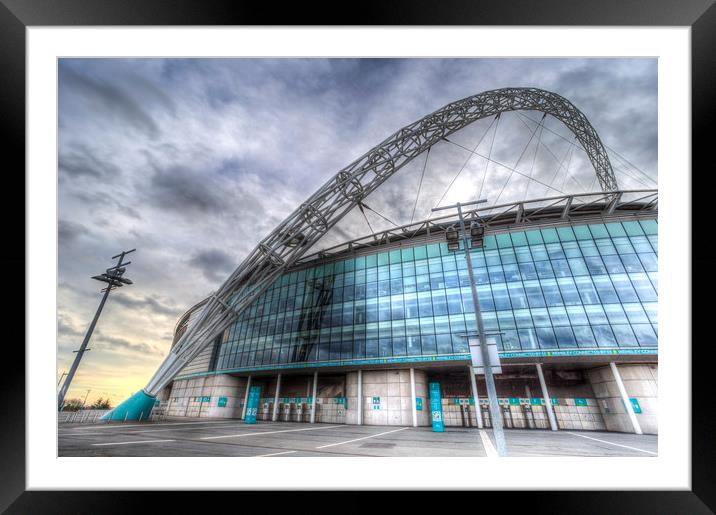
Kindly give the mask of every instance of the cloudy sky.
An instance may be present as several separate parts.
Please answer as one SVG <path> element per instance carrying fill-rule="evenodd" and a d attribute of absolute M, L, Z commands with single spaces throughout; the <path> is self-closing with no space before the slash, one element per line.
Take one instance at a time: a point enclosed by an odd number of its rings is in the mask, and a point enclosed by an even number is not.
<path fill-rule="evenodd" d="M 68 369 L 100 298 L 100 283 L 89 278 L 110 266 L 110 257 L 125 249 L 137 248 L 127 274 L 136 283 L 112 294 L 67 397 L 110 397 L 114 404 L 145 385 L 169 349 L 174 325 L 183 311 L 218 287 L 256 243 L 335 173 L 400 128 L 450 102 L 490 89 L 512 86 L 540 87 L 565 96 L 586 114 L 607 147 L 621 188 L 655 187 L 657 167 L 657 60 L 649 59 L 64 59 L 59 61 L 59 193 L 58 376 Z M 446 141 L 407 165 L 365 202 L 398 225 L 425 218 L 435 204 L 488 198 L 490 204 L 598 189 L 593 170 L 567 129 L 548 116 L 540 127 L 541 113 L 528 112 L 479 121 L 449 137 L 452 141 L 493 159 L 493 163 Z M 365 218 L 358 212 L 350 214 L 319 244 L 324 247 L 369 233 Z M 372 229 L 388 229 L 392 224 L 368 211 Z M 425 167 L 422 187 L 417 185 Z"/>

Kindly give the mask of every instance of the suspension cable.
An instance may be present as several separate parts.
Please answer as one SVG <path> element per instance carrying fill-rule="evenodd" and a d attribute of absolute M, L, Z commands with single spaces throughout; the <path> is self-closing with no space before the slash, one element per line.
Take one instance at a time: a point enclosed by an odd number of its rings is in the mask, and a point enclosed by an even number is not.
<path fill-rule="evenodd" d="M 539 124 L 533 131 L 527 127 L 531 132 L 530 137 L 521 152 L 514 166 L 515 170 L 517 166 L 518 166 L 535 135 L 539 127 Z M 511 179 L 513 175 L 514 171 L 510 173 L 507 179 L 503 184 L 499 194 L 498 195 L 497 199 L 493 205 L 496 204 L 503 193 L 507 185 Z"/>
<path fill-rule="evenodd" d="M 434 207 L 439 206 L 442 201 L 445 197 L 456 180 L 472 157 L 473 154 L 476 154 L 475 150 L 479 147 L 485 136 L 486 136 L 497 119 L 497 117 L 495 117 L 490 124 L 487 129 L 478 142 L 473 150 L 458 144 L 446 138 L 443 138 L 446 142 L 451 143 L 460 147 L 472 153 L 465 161 L 460 169 L 450 182 L 448 186 Z M 432 216 L 433 212 L 431 211 L 427 217 L 428 219 Z"/>
<path fill-rule="evenodd" d="M 512 171 L 517 174 L 525 177 L 529 178 L 527 175 L 505 164 L 491 158 L 490 161 L 497 165 Z M 451 143 L 467 151 L 484 158 L 488 158 L 486 156 L 454 142 L 444 138 L 442 138 Z M 566 193 L 539 180 L 533 178 L 532 181 L 536 182 L 562 194 L 562 195 L 566 195 Z"/>
<path fill-rule="evenodd" d="M 648 180 L 654 184 L 658 184 L 658 182 L 650 176 L 644 172 L 634 165 L 624 157 L 615 150 L 605 144 L 604 146 L 633 169 L 638 172 Z"/>
<path fill-rule="evenodd" d="M 631 174 L 628 170 L 631 168 L 638 172 L 639 171 L 632 166 L 628 166 L 628 162 L 623 158 L 619 156 L 615 153 L 614 157 L 618 157 L 617 158 L 614 163 L 614 167 L 618 167 L 618 171 L 622 173 L 632 179 L 638 182 L 642 185 L 646 187 L 651 187 L 645 183 L 637 176 Z M 650 178 L 647 175 L 646 177 L 655 185 L 659 184 L 655 180 Z M 626 161 L 627 165 L 624 165 Z"/>
<path fill-rule="evenodd" d="M 567 150 L 562 158 L 559 162 L 559 165 L 555 171 L 554 175 L 550 181 L 550 184 L 554 184 L 554 182 L 559 172 L 564 166 L 564 162 L 569 158 L 568 163 L 571 163 L 571 157 L 573 150 L 574 146 L 567 146 Z M 568 166 L 567 171 L 568 173 Z"/>
<path fill-rule="evenodd" d="M 359 202 L 358 205 L 359 209 L 363 215 L 364 218 L 370 230 L 372 235 L 375 237 L 375 232 L 372 227 L 368 219 L 364 210 L 363 203 Z"/>
<path fill-rule="evenodd" d="M 649 181 L 655 184 L 659 183 L 649 175 L 634 165 L 612 148 L 602 142 L 603 146 L 608 150 L 612 152 L 615 156 L 619 158 Z M 576 144 L 555 131 L 547 128 L 547 130 L 587 154 L 587 151 L 580 145 Z M 536 124 L 538 123 L 536 120 L 522 113 L 515 111 L 520 117 L 525 118 Z"/>
<path fill-rule="evenodd" d="M 532 176 L 538 153 L 540 146 L 542 133 L 544 132 L 545 122 L 544 124 L 547 114 L 548 113 L 544 113 L 540 121 L 539 126 L 540 128 L 535 147 L 535 151 L 533 157 L 533 161 L 532 161 L 529 174 L 530 180 L 528 180 L 525 191 L 525 195 L 523 201 L 527 199 L 530 185 L 532 181 Z"/>
<path fill-rule="evenodd" d="M 567 170 L 565 178 L 562 184 L 562 188 L 564 188 L 566 183 L 566 178 L 571 178 L 583 191 L 587 191 L 580 181 L 579 181 L 573 176 Z M 560 161 L 554 153 L 545 142 L 541 142 L 541 138 L 538 144 L 541 144 L 549 153 L 558 164 Z M 546 129 L 551 132 L 557 134 L 553 131 L 552 131 L 543 124 L 542 126 L 543 130 Z M 521 118 L 520 119 L 525 126 L 529 128 L 526 122 Z M 571 142 L 570 142 L 572 147 L 582 148 Z M 560 166 L 555 174 L 555 178 L 561 167 L 561 164 Z M 554 180 L 554 177 L 550 183 L 552 184 Z M 566 138 L 562 138 L 564 139 L 569 142 Z M 541 137 L 542 131 L 540 134 L 540 139 Z M 570 156 L 570 162 L 571 160 L 571 154 Z"/>
<path fill-rule="evenodd" d="M 480 200 L 481 194 L 483 189 L 491 158 L 491 154 L 493 149 L 494 143 L 499 125 L 500 118 L 500 114 L 499 112 L 496 118 L 497 122 L 493 134 L 491 144 L 490 146 L 483 176 L 479 191 L 478 190 L 477 200 Z"/>
<path fill-rule="evenodd" d="M 396 227 L 400 227 L 400 226 L 377 211 L 366 204 L 365 203 L 361 203 L 365 208 L 373 212 L 383 219 L 390 223 Z"/>
<path fill-rule="evenodd" d="M 429 147 L 426 153 L 426 156 L 420 179 L 415 201 L 410 220 L 411 225 L 412 224 L 417 206 L 418 201 L 421 190 L 421 188 L 427 165 L 430 151 L 432 147 Z"/>

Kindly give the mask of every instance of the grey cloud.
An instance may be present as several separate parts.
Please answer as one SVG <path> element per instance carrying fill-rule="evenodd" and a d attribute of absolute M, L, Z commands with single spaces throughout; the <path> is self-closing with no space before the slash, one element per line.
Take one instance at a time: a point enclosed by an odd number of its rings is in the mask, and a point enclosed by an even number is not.
<path fill-rule="evenodd" d="M 58 238 L 61 245 L 72 243 L 81 237 L 90 235 L 91 231 L 81 223 L 60 219 L 58 222 Z"/>
<path fill-rule="evenodd" d="M 92 178 L 100 179 L 115 174 L 122 173 L 119 168 L 106 160 L 101 160 L 86 146 L 82 145 L 68 150 L 61 149 L 58 161 L 58 166 L 60 174 L 68 175 L 72 177 L 86 176 Z"/>
<path fill-rule="evenodd" d="M 82 337 L 83 333 L 80 329 L 76 327 L 71 319 L 65 315 L 60 313 L 57 318 L 57 331 L 59 336 L 64 337 Z"/>
<path fill-rule="evenodd" d="M 169 304 L 161 300 L 154 296 L 146 296 L 138 297 L 125 293 L 114 295 L 113 302 L 117 303 L 128 308 L 138 310 L 146 310 L 152 313 L 172 317 L 180 316 L 182 308 Z"/>
<path fill-rule="evenodd" d="M 233 258 L 225 252 L 219 249 L 209 249 L 211 250 L 201 251 L 195 254 L 189 261 L 190 265 L 200 270 L 206 278 L 212 281 L 220 281 L 226 279 L 227 275 L 237 264 Z"/>
<path fill-rule="evenodd" d="M 202 213 L 220 213 L 227 208 L 226 201 L 217 185 L 212 183 L 210 179 L 204 175 L 181 166 L 176 166 L 163 170 L 157 170 L 152 177 L 150 183 L 150 188 L 147 194 L 150 200 L 163 209 L 180 212 L 195 211 Z"/>
<path fill-rule="evenodd" d="M 136 220 L 141 220 L 142 216 L 135 208 L 122 201 L 118 200 L 117 196 L 119 192 L 115 192 L 111 195 L 102 191 L 94 191 L 80 190 L 72 192 L 72 195 L 82 202 L 86 206 L 94 208 L 101 207 L 110 207 L 113 220 L 115 223 L 118 218 L 130 217 Z"/>
<path fill-rule="evenodd" d="M 128 351 L 145 354 L 163 354 L 162 351 L 150 345 L 143 342 L 137 343 L 133 343 L 126 339 L 119 337 L 104 335 L 98 329 L 95 341 L 103 346 L 112 350 L 121 351 Z"/>
<path fill-rule="evenodd" d="M 69 65 L 60 65 L 60 94 L 65 88 L 93 100 L 105 110 L 137 129 L 141 130 L 152 138 L 156 138 L 160 133 L 160 129 L 152 117 L 142 109 L 141 105 L 128 94 L 118 87 L 103 80 L 97 80 L 76 71 Z"/>

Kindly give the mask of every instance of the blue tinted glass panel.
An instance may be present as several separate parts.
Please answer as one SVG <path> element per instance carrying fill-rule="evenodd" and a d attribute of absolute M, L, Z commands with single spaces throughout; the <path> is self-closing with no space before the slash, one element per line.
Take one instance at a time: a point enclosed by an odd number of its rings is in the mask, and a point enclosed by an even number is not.
<path fill-rule="evenodd" d="M 318 360 L 467 353 L 464 332 L 477 331 L 467 266 L 462 253 L 448 253 L 444 241 L 353 257 L 287 273 L 277 279 L 222 335 L 215 363 L 220 370 L 269 364 L 310 362 Z M 658 258 L 656 252 L 658 224 L 653 220 L 616 222 L 487 235 L 492 243 L 471 252 L 486 330 L 503 333 L 498 337 L 500 347 L 507 350 L 527 350 L 539 348 L 654 347 L 658 345 Z M 229 300 L 235 304 L 242 294 Z"/>

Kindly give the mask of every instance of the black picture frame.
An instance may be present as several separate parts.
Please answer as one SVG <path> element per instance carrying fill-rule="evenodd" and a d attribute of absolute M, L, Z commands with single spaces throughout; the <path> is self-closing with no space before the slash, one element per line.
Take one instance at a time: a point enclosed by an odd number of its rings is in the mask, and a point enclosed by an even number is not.
<path fill-rule="evenodd" d="M 25 355 L 22 347 L 24 324 L 9 322 L 22 320 L 25 304 L 24 279 L 17 271 L 25 266 L 25 227 L 17 222 L 19 210 L 24 214 L 25 164 L 25 30 L 31 26 L 186 25 L 414 25 L 691 26 L 692 118 L 692 163 L 698 174 L 686 170 L 673 172 L 692 175 L 692 235 L 702 235 L 692 250 L 692 270 L 699 274 L 699 287 L 692 292 L 708 294 L 715 282 L 713 275 L 701 273 L 716 265 L 716 258 L 703 243 L 709 233 L 709 199 L 713 174 L 709 160 L 713 139 L 708 129 L 716 115 L 714 88 L 716 81 L 716 7 L 713 0 L 508 0 L 501 2 L 479 2 L 475 0 L 423 1 L 364 1 L 341 13 L 320 3 L 293 2 L 279 8 L 275 4 L 220 1 L 177 0 L 0 0 L 0 113 L 6 169 L 3 178 L 6 195 L 2 203 L 5 249 L 0 255 L 6 299 L 11 299 L 5 311 L 4 363 L 0 381 L 5 416 L 0 426 L 0 509 L 12 513 L 128 513 L 150 508 L 150 496 L 161 495 L 162 512 L 189 510 L 186 493 L 25 491 Z M 524 503 L 532 513 L 711 513 L 716 510 L 716 483 L 711 470 L 716 461 L 714 402 L 710 400 L 713 360 L 709 360 L 711 343 L 708 338 L 709 302 L 692 298 L 692 318 L 703 330 L 701 339 L 691 328 L 691 321 L 684 321 L 684 346 L 692 337 L 692 487 L 690 491 L 544 492 L 509 492 L 509 506 L 515 508 Z M 353 492 L 344 495 L 339 503 L 348 512 L 373 509 L 370 500 Z M 424 509 L 446 503 L 445 498 L 415 493 L 411 495 Z M 241 506 L 260 505 L 274 495 L 241 493 Z M 304 509 L 311 505 L 302 493 L 292 493 L 289 499 L 278 500 Z M 505 503 L 506 492 L 480 493 L 479 505 L 486 507 L 487 499 Z M 229 494 L 211 493 L 216 510 Z M 317 505 L 309 511 L 322 511 Z M 697 176 L 699 188 L 693 187 Z M 9 166 L 7 156 L 14 158 Z"/>

